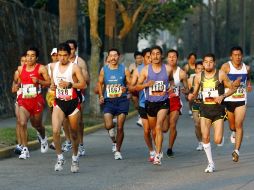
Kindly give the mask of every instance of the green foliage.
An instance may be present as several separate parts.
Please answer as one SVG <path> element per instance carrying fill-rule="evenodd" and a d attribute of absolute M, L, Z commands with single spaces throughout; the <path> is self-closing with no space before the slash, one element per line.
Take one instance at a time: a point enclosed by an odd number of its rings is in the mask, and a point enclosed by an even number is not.
<path fill-rule="evenodd" d="M 139 19 L 139 34 L 144 37 L 151 33 L 156 33 L 157 29 L 164 30 L 168 30 L 174 33 L 177 31 L 179 26 L 184 18 L 186 14 L 191 13 L 193 7 L 197 5 L 201 1 L 197 0 L 182 0 L 172 1 L 168 0 L 163 3 L 156 2 L 158 3 L 154 2 L 150 4 L 146 4 L 146 11 L 143 11 L 141 16 L 139 18 L 143 18 L 147 17 L 145 21 L 141 19 Z"/>

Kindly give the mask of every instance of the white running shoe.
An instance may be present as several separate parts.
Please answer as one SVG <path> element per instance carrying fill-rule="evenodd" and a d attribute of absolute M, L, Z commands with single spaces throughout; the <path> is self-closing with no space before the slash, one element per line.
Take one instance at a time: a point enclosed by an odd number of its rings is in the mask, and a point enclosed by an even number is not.
<path fill-rule="evenodd" d="M 47 138 L 46 135 L 44 139 L 41 139 L 40 143 L 41 141 L 41 153 L 46 153 L 48 150 L 49 146 L 48 145 Z"/>
<path fill-rule="evenodd" d="M 27 147 L 23 147 L 23 148 L 19 157 L 19 159 L 26 159 L 30 157 L 30 155 Z"/>
<path fill-rule="evenodd" d="M 141 117 L 139 115 L 139 118 L 136 123 L 139 127 L 143 127 L 143 125 Z"/>
<path fill-rule="evenodd" d="M 78 149 L 78 156 L 80 157 L 81 156 L 85 156 L 86 153 L 85 148 L 83 144 L 81 144 L 83 145 L 79 144 Z"/>
<path fill-rule="evenodd" d="M 71 142 L 67 141 L 65 141 L 62 146 L 62 151 L 64 152 L 68 152 L 72 149 L 72 145 Z"/>
<path fill-rule="evenodd" d="M 80 172 L 79 171 L 79 161 L 77 160 L 78 161 L 74 161 L 72 160 L 71 168 L 71 172 L 74 173 Z"/>
<path fill-rule="evenodd" d="M 14 153 L 20 155 L 22 151 L 23 147 L 22 145 L 18 144 L 17 144 L 14 150 Z"/>
<path fill-rule="evenodd" d="M 215 165 L 213 163 L 209 163 L 211 164 L 208 164 L 207 168 L 205 169 L 205 173 L 211 173 L 215 171 Z"/>
<path fill-rule="evenodd" d="M 57 159 L 57 163 L 55 165 L 55 169 L 54 167 L 55 171 L 62 171 L 63 170 L 63 166 L 65 162 L 65 160 L 63 159 Z"/>
<path fill-rule="evenodd" d="M 114 154 L 114 159 L 117 160 L 122 160 L 123 159 L 121 153 L 118 151 L 117 150 Z"/>
<path fill-rule="evenodd" d="M 224 137 L 223 135 L 222 140 L 220 144 L 218 144 L 216 145 L 220 147 L 224 145 Z"/>
<path fill-rule="evenodd" d="M 163 156 L 163 154 L 161 153 L 157 154 L 156 154 L 154 158 L 153 164 L 156 165 L 161 165 L 161 160 Z"/>
<path fill-rule="evenodd" d="M 236 132 L 232 131 L 230 138 L 232 144 L 235 144 L 235 133 Z"/>
<path fill-rule="evenodd" d="M 196 148 L 197 151 L 202 151 L 203 149 L 203 143 L 201 142 L 199 142 L 197 147 Z"/>
<path fill-rule="evenodd" d="M 154 151 L 150 151 L 149 153 L 149 157 L 148 161 L 151 162 L 153 162 L 155 157 L 156 152 Z"/>
<path fill-rule="evenodd" d="M 112 153 L 116 152 L 117 148 L 116 150 L 116 143 L 112 143 Z"/>

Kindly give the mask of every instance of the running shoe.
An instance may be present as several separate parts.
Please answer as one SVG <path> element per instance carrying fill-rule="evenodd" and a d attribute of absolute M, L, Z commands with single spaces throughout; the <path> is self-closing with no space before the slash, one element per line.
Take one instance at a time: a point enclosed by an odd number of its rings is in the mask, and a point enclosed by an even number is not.
<path fill-rule="evenodd" d="M 193 118 L 192 111 L 190 110 L 189 109 L 188 113 L 191 118 Z"/>
<path fill-rule="evenodd" d="M 230 138 L 232 144 L 235 144 L 235 133 L 236 132 L 232 131 Z"/>
<path fill-rule="evenodd" d="M 210 163 L 210 165 L 209 163 L 206 169 L 205 168 L 205 173 L 211 173 L 215 171 L 215 167 L 214 163 Z"/>
<path fill-rule="evenodd" d="M 232 154 L 232 159 L 234 162 L 238 162 L 239 158 L 239 151 L 238 150 L 234 150 Z"/>
<path fill-rule="evenodd" d="M 173 158 L 174 156 L 174 151 L 173 153 L 172 149 L 169 148 L 167 151 L 167 155 L 168 157 Z"/>
<path fill-rule="evenodd" d="M 139 115 L 139 117 L 136 123 L 139 127 L 143 127 L 143 125 L 141 117 Z"/>
<path fill-rule="evenodd" d="M 71 142 L 67 141 L 65 141 L 62 146 L 62 151 L 64 152 L 68 152 L 72 149 L 72 145 Z"/>
<path fill-rule="evenodd" d="M 116 143 L 112 143 L 112 153 L 116 152 L 117 148 L 116 150 Z"/>
<path fill-rule="evenodd" d="M 86 153 L 85 148 L 83 144 L 79 144 L 78 151 L 78 156 L 80 157 L 81 156 L 85 156 Z"/>
<path fill-rule="evenodd" d="M 55 171 L 62 171 L 63 170 L 63 166 L 65 162 L 65 160 L 63 159 L 57 159 L 57 163 L 55 165 L 55 169 L 54 167 Z"/>
<path fill-rule="evenodd" d="M 78 161 L 74 161 L 72 160 L 71 168 L 71 172 L 74 173 L 80 172 L 79 171 L 79 161 L 77 160 Z"/>
<path fill-rule="evenodd" d="M 155 157 L 155 153 L 156 155 L 155 151 L 150 151 L 149 154 L 149 159 L 148 160 L 149 162 L 153 162 Z"/>
<path fill-rule="evenodd" d="M 14 153 L 18 155 L 20 155 L 22 151 L 22 147 L 23 149 L 22 145 L 19 144 L 18 143 L 14 149 Z"/>
<path fill-rule="evenodd" d="M 55 150 L 55 146 L 53 141 L 49 146 L 50 149 Z"/>
<path fill-rule="evenodd" d="M 201 142 L 199 142 L 197 147 L 196 148 L 197 151 L 202 151 L 203 149 L 203 143 Z"/>
<path fill-rule="evenodd" d="M 121 153 L 118 151 L 117 150 L 114 154 L 114 159 L 117 160 L 122 160 L 123 159 Z"/>
<path fill-rule="evenodd" d="M 46 135 L 44 139 L 41 139 L 40 143 L 41 141 L 41 153 L 46 153 L 48 150 L 48 145 L 47 138 Z"/>
<path fill-rule="evenodd" d="M 19 157 L 19 159 L 26 159 L 30 157 L 30 155 L 27 147 L 23 147 L 23 148 Z"/>
<path fill-rule="evenodd" d="M 218 144 L 216 145 L 220 147 L 224 145 L 224 137 L 223 135 L 222 140 L 220 144 Z"/>
<path fill-rule="evenodd" d="M 161 160 L 163 156 L 163 154 L 161 153 L 157 154 L 155 154 L 155 155 L 153 163 L 155 165 L 161 165 Z"/>

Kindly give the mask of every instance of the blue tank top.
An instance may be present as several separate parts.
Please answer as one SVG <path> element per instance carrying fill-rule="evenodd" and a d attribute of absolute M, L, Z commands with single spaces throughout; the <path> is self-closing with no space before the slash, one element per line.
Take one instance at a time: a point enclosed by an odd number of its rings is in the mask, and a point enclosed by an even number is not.
<path fill-rule="evenodd" d="M 151 80 L 155 81 L 155 84 L 152 86 L 145 89 L 146 95 L 147 100 L 150 102 L 157 102 L 164 101 L 168 99 L 168 92 L 167 92 L 169 84 L 169 79 L 166 69 L 166 65 L 164 64 L 162 64 L 160 72 L 156 73 L 153 71 L 151 63 L 148 67 L 148 74 L 146 82 Z"/>
<path fill-rule="evenodd" d="M 105 84 L 104 98 L 111 98 L 126 97 L 127 95 L 127 93 L 126 92 L 122 92 L 122 87 L 126 87 L 126 81 L 125 70 L 125 66 L 121 64 L 119 64 L 117 69 L 110 69 L 107 64 L 103 67 L 104 73 L 104 86 Z"/>
<path fill-rule="evenodd" d="M 145 96 L 144 90 L 140 90 L 142 91 L 139 91 L 139 106 L 143 108 L 145 108 L 145 99 L 146 101 Z M 138 73 L 139 75 L 144 67 L 144 64 L 140 64 L 142 65 L 138 65 L 137 70 L 138 68 Z"/>

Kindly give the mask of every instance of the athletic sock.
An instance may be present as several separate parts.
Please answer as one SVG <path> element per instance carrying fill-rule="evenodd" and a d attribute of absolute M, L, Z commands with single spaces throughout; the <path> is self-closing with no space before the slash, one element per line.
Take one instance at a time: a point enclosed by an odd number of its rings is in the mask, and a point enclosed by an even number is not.
<path fill-rule="evenodd" d="M 74 161 L 78 161 L 78 156 L 72 155 L 72 160 Z"/>
<path fill-rule="evenodd" d="M 64 159 L 63 154 L 58 154 L 57 156 L 59 160 L 63 160 Z"/>
<path fill-rule="evenodd" d="M 212 158 L 211 145 L 210 143 L 207 144 L 203 143 L 204 150 L 206 154 L 209 164 L 213 164 L 214 163 Z"/>

